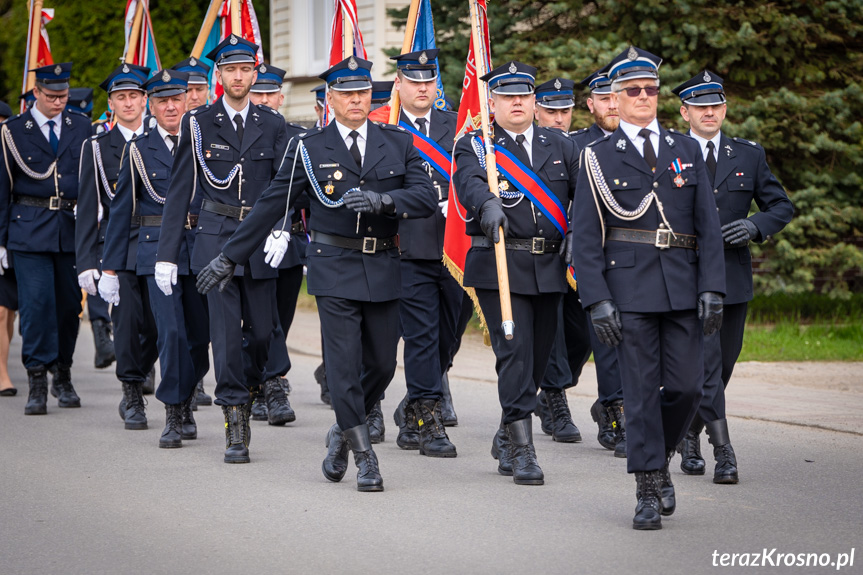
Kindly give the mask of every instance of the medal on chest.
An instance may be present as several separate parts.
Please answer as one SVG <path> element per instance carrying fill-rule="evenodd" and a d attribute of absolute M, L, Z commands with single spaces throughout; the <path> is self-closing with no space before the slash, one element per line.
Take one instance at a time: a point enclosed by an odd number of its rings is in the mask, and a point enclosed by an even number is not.
<path fill-rule="evenodd" d="M 334 186 L 332 182 L 333 181 L 328 181 L 327 184 L 324 189 L 326 195 L 332 195 L 334 192 Z"/>

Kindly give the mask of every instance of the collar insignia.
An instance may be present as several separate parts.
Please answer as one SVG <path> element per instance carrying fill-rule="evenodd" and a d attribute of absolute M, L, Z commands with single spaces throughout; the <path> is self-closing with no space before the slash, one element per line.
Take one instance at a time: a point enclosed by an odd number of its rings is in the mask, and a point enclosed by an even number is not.
<path fill-rule="evenodd" d="M 675 142 L 674 143 L 674 139 L 670 136 L 666 134 L 665 139 L 665 140 L 669 146 L 673 146 Z"/>
<path fill-rule="evenodd" d="M 626 147 L 627 147 L 625 139 L 622 138 L 617 141 L 616 146 L 617 150 L 625 151 Z"/>
<path fill-rule="evenodd" d="M 32 129 L 33 125 L 33 123 L 31 120 L 27 120 L 25 123 L 25 128 L 30 129 Z"/>
<path fill-rule="evenodd" d="M 67 126 L 71 126 L 72 124 L 71 118 L 67 117 L 65 118 L 65 122 Z"/>

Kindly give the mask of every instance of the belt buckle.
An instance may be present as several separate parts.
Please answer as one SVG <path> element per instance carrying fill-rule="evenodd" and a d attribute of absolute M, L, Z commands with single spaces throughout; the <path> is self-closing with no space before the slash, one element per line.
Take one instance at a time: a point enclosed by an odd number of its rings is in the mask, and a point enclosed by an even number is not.
<path fill-rule="evenodd" d="M 250 212 L 251 208 L 247 207 L 240 207 L 240 213 L 239 211 L 238 221 L 242 222 L 246 216 Z"/>
<path fill-rule="evenodd" d="M 362 253 L 367 254 L 374 254 L 376 251 L 378 237 L 364 237 L 363 240 Z"/>
<path fill-rule="evenodd" d="M 190 214 L 187 213 L 187 215 L 185 225 L 185 229 L 190 230 L 192 229 L 190 217 Z"/>
<path fill-rule="evenodd" d="M 545 253 L 545 241 L 547 240 L 543 237 L 532 237 L 531 254 L 541 255 Z"/>
<path fill-rule="evenodd" d="M 53 196 L 49 198 L 49 204 L 48 209 L 54 211 L 60 210 L 61 199 L 57 196 Z"/>
<path fill-rule="evenodd" d="M 671 231 L 667 229 L 657 229 L 656 231 L 655 246 L 660 249 L 668 249 L 670 246 L 671 235 Z"/>

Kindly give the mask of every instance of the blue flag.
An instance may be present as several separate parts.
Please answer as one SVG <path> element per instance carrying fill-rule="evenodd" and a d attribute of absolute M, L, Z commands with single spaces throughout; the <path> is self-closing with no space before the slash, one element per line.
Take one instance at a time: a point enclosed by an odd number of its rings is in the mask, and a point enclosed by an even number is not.
<path fill-rule="evenodd" d="M 427 49 L 432 49 L 436 48 L 434 25 L 431 8 L 431 0 L 421 0 L 418 12 L 413 44 L 411 52 Z M 435 107 L 442 110 L 446 108 L 446 103 L 440 70 L 438 65 L 437 89 L 434 104 Z"/>

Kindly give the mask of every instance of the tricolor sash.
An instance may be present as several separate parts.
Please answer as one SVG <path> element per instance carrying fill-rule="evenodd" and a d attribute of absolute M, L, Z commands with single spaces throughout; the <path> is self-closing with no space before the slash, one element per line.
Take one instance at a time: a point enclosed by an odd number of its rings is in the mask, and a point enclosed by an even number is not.
<path fill-rule="evenodd" d="M 451 167 L 452 161 L 452 155 L 445 150 L 433 140 L 420 132 L 408 123 L 400 120 L 399 125 L 408 131 L 413 135 L 414 144 L 421 157 L 426 161 L 448 181 L 450 180 Z"/>

